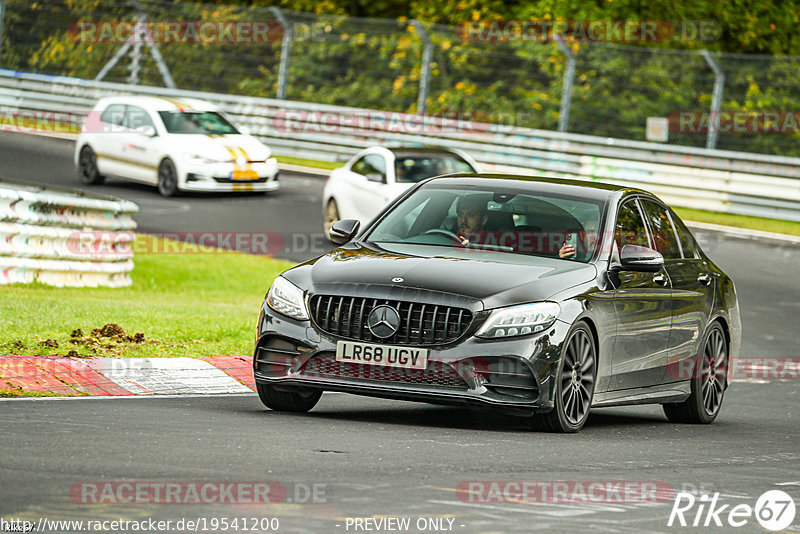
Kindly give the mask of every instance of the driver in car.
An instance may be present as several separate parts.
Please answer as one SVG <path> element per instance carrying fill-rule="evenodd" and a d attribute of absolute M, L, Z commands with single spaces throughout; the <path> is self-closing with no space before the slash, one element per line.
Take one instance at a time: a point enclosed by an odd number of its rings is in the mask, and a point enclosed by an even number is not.
<path fill-rule="evenodd" d="M 454 232 L 460 241 L 462 246 L 467 246 L 471 241 L 479 243 L 480 234 L 484 229 L 488 219 L 487 201 L 480 195 L 466 195 L 459 198 L 456 208 L 457 219 Z M 576 252 L 575 248 L 564 241 L 557 255 L 561 258 L 569 258 L 574 256 Z"/>
<path fill-rule="evenodd" d="M 477 195 L 467 195 L 459 198 L 456 208 L 457 219 L 454 233 L 458 236 L 462 245 L 466 246 L 470 241 L 470 237 L 475 241 L 478 237 L 478 235 L 484 228 L 488 219 L 487 212 L 487 202 Z"/>

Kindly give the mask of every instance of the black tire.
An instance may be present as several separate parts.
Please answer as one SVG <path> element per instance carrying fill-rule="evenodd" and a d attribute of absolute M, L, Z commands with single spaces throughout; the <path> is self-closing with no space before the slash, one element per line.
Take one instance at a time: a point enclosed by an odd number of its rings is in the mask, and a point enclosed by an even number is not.
<path fill-rule="evenodd" d="M 670 422 L 689 424 L 711 424 L 719 414 L 727 385 L 728 359 L 728 343 L 720 323 L 716 322 L 711 325 L 705 336 L 701 351 L 693 360 L 691 387 L 691 393 L 688 399 L 681 403 L 662 404 L 665 415 Z"/>
<path fill-rule="evenodd" d="M 262 403 L 267 407 L 276 411 L 299 412 L 303 413 L 309 411 L 316 405 L 322 395 L 322 391 L 318 390 L 306 390 L 294 392 L 276 390 L 275 387 L 267 384 L 257 383 L 257 390 Z"/>
<path fill-rule="evenodd" d="M 573 328 L 564 344 L 563 354 L 559 362 L 558 370 L 554 384 L 554 408 L 549 412 L 535 415 L 532 419 L 533 428 L 550 432 L 567 433 L 579 432 L 588 418 L 595 387 L 597 371 L 597 349 L 591 331 L 585 323 L 579 322 Z"/>
<path fill-rule="evenodd" d="M 330 239 L 330 229 L 334 223 L 341 219 L 340 218 L 337 202 L 333 199 L 330 199 L 326 205 L 326 209 L 324 215 L 324 225 L 323 223 L 324 233 L 326 238 Z"/>
<path fill-rule="evenodd" d="M 178 175 L 174 164 L 170 159 L 166 159 L 161 162 L 158 171 L 158 189 L 160 194 L 165 197 L 170 197 L 175 196 L 178 192 Z"/>
<path fill-rule="evenodd" d="M 79 155 L 78 170 L 78 175 L 81 183 L 85 185 L 98 185 L 104 183 L 105 177 L 99 174 L 97 163 L 97 156 L 91 147 L 87 145 L 82 148 Z"/>

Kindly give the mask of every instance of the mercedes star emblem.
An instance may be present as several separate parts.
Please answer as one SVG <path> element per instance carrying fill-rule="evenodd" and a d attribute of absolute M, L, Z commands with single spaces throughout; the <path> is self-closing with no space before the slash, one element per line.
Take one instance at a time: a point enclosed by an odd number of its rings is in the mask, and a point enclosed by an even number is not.
<path fill-rule="evenodd" d="M 373 309 L 369 315 L 367 320 L 367 324 L 370 331 L 374 336 L 380 339 L 385 339 L 390 337 L 396 333 L 400 325 L 400 318 L 398 312 L 390 306 L 386 305 L 380 305 Z"/>

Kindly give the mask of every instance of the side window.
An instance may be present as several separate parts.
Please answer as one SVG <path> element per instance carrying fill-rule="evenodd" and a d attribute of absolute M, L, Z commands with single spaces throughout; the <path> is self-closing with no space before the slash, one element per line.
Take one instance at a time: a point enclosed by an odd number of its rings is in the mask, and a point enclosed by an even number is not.
<path fill-rule="evenodd" d="M 631 200 L 624 203 L 619 209 L 615 229 L 615 240 L 618 250 L 621 250 L 624 245 L 634 245 L 650 247 L 644 222 L 635 200 Z"/>
<path fill-rule="evenodd" d="M 371 154 L 364 157 L 369 168 L 369 172 L 376 172 L 380 174 L 385 182 L 386 176 L 386 163 L 384 157 L 380 155 L 375 154 Z"/>
<path fill-rule="evenodd" d="M 351 170 L 358 174 L 365 175 L 369 172 L 366 160 L 366 157 L 362 157 L 352 165 Z"/>
<path fill-rule="evenodd" d="M 674 213 L 670 212 L 669 214 L 671 219 L 674 224 L 681 246 L 684 258 L 688 258 L 691 259 L 700 257 L 698 256 L 693 240 L 689 231 L 680 219 Z"/>
<path fill-rule="evenodd" d="M 125 113 L 125 105 L 121 104 L 112 104 L 104 110 L 101 116 L 101 121 L 108 124 L 117 125 L 123 125 Z"/>
<path fill-rule="evenodd" d="M 672 259 L 681 259 L 681 254 L 677 237 L 673 225 L 669 217 L 665 208 L 651 201 L 644 199 L 640 201 L 651 230 L 656 250 L 661 253 L 665 260 Z"/>
<path fill-rule="evenodd" d="M 352 171 L 365 176 L 370 173 L 379 173 L 386 180 L 386 165 L 385 160 L 382 156 L 375 154 L 369 154 L 358 160 L 351 168 Z"/>
<path fill-rule="evenodd" d="M 123 126 L 130 129 L 135 129 L 141 126 L 154 126 L 153 122 L 147 111 L 145 109 L 135 106 L 127 106 Z"/>

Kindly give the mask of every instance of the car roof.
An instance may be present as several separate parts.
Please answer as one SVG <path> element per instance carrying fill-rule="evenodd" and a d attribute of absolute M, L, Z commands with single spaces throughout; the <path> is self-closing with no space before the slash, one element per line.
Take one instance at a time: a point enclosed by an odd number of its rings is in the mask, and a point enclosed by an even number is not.
<path fill-rule="evenodd" d="M 112 104 L 121 104 L 137 106 L 153 111 L 216 111 L 217 109 L 215 105 L 209 102 L 191 98 L 181 98 L 126 95 L 128 96 L 116 96 L 103 98 L 97 104 L 105 107 Z"/>
<path fill-rule="evenodd" d="M 509 187 L 524 188 L 525 184 L 535 185 L 535 191 L 548 193 L 586 196 L 587 199 L 600 200 L 607 200 L 613 197 L 620 197 L 629 193 L 652 195 L 644 190 L 618 185 L 586 180 L 579 180 L 532 175 L 480 173 L 481 174 L 450 174 L 445 176 L 432 178 L 424 182 L 425 184 L 450 185 L 457 187 Z"/>

